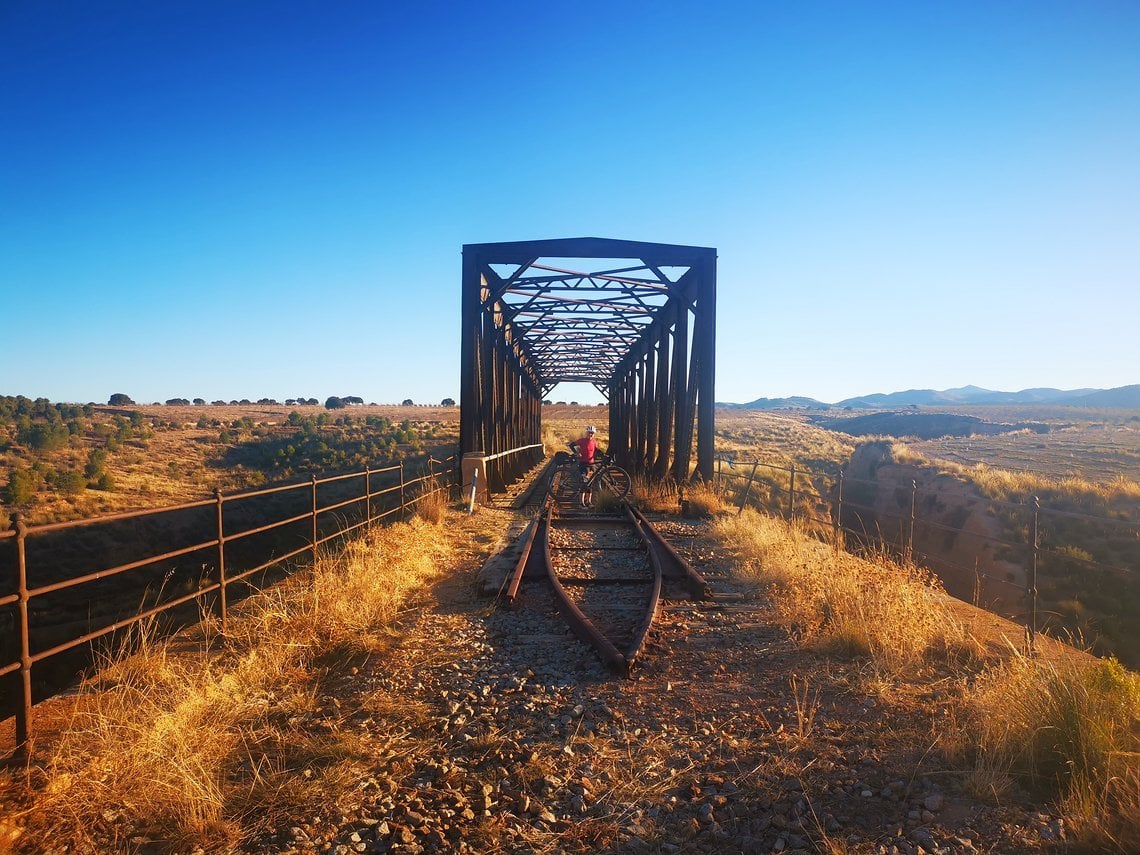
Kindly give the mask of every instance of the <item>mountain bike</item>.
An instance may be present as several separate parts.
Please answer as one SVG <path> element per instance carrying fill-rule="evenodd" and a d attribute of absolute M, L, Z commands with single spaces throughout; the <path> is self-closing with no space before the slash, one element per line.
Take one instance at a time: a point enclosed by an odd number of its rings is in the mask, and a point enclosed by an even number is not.
<path fill-rule="evenodd" d="M 603 490 L 619 499 L 623 498 L 629 493 L 632 481 L 629 474 L 614 463 L 611 454 L 603 454 L 598 461 L 590 464 L 590 471 L 588 477 L 583 481 L 576 462 L 573 469 L 577 491 L 582 493 Z"/>

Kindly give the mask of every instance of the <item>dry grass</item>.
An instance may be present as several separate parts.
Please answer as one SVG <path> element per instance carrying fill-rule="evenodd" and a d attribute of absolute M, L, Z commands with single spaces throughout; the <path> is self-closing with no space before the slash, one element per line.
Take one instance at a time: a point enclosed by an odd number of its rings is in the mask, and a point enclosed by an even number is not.
<path fill-rule="evenodd" d="M 1033 495 L 1067 497 L 1079 505 L 1094 508 L 1118 502 L 1133 502 L 1140 498 L 1140 482 L 1121 474 L 1103 483 L 1076 476 L 1052 476 L 1034 472 L 1006 469 L 982 463 L 964 465 L 928 456 L 901 442 L 891 440 L 891 457 L 895 463 L 930 467 L 959 476 L 977 485 L 986 496 L 1003 501 L 1024 499 Z"/>
<path fill-rule="evenodd" d="M 416 514 L 420 519 L 433 524 L 441 523 L 451 502 L 448 488 L 437 479 L 433 478 L 423 482 L 418 496 L 413 500 Z"/>
<path fill-rule="evenodd" d="M 869 657 L 877 666 L 890 672 L 934 654 L 961 647 L 966 633 L 939 604 L 940 587 L 928 573 L 883 559 L 870 561 L 842 552 L 812 537 L 800 527 L 746 509 L 741 515 L 718 517 L 712 528 L 726 550 L 734 554 L 741 577 L 775 589 L 777 611 L 785 626 L 816 647 L 849 655 Z"/>
<path fill-rule="evenodd" d="M 326 710 L 313 687 L 326 663 L 382 650 L 390 643 L 391 626 L 408 597 L 436 574 L 449 549 L 437 526 L 416 520 L 370 531 L 338 555 L 321 558 L 316 567 L 248 600 L 233 620 L 223 652 L 211 652 L 210 632 L 201 633 L 201 647 L 187 655 L 184 639 L 158 641 L 145 635 L 134 638 L 133 653 L 107 665 L 97 683 L 77 702 L 74 718 L 45 769 L 46 784 L 26 819 L 32 837 L 74 841 L 76 851 L 99 851 L 109 827 L 130 827 L 165 851 L 188 851 L 199 845 L 211 851 L 231 847 L 288 816 L 297 807 L 323 804 L 345 783 L 348 765 L 364 755 L 360 746 L 339 731 L 335 711 Z M 110 805 L 118 815 L 112 820 L 104 815 Z"/>
<path fill-rule="evenodd" d="M 633 475 L 632 480 L 631 494 L 636 505 L 642 511 L 670 513 L 678 510 L 678 494 L 676 485 L 669 479 L 662 481 L 651 479 L 643 475 Z"/>
<path fill-rule="evenodd" d="M 683 494 L 683 502 L 682 507 L 684 515 L 693 518 L 706 518 L 713 517 L 725 510 L 722 496 L 713 485 L 702 482 L 686 487 Z"/>
<path fill-rule="evenodd" d="M 977 777 L 1001 781 L 1011 774 L 1026 775 L 1031 782 L 1054 789 L 1068 826 L 1081 844 L 1097 851 L 1127 851 L 1140 837 L 1140 677 L 1113 660 L 1072 659 L 1053 664 L 1015 655 L 1009 662 L 984 673 L 971 696 L 977 747 L 975 789 L 979 789 Z"/>

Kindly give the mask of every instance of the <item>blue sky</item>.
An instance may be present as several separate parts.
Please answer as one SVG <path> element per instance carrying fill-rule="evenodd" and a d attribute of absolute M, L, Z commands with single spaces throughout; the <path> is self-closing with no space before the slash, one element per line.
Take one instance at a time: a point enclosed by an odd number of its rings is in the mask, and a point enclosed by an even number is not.
<path fill-rule="evenodd" d="M 1140 5 L 1134 2 L 664 3 L 277 3 L 0 0 L 0 392 L 87 402 L 125 391 L 137 400 L 354 395 L 380 402 L 458 397 L 459 257 L 464 243 L 589 236 L 711 246 L 718 248 L 718 400 L 801 394 L 831 401 L 856 394 L 919 387 L 1112 387 L 1140 381 Z M 597 400 L 579 389 L 559 389 L 553 397 Z"/>

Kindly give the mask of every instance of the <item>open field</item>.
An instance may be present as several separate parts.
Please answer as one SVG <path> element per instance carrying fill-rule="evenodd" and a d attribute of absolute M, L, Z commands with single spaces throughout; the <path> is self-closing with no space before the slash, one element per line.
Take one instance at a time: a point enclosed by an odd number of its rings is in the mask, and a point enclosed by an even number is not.
<path fill-rule="evenodd" d="M 637 680 L 613 680 L 555 617 L 534 603 L 499 610 L 474 596 L 472 580 L 511 517 L 507 512 L 482 509 L 375 531 L 312 570 L 246 602 L 224 641 L 210 622 L 165 643 L 149 637 L 74 695 L 50 703 L 30 773 L 0 773 L 0 838 L 13 852 L 30 853 L 66 839 L 72 852 L 317 851 L 595 852 L 898 851 L 1045 853 L 1060 842 L 1083 843 L 1094 851 L 1125 852 L 1135 830 L 1135 726 L 1140 694 L 1134 674 L 1085 658 L 1008 659 L 1010 646 L 998 636 L 989 644 L 946 610 L 936 586 L 917 574 L 840 555 L 782 522 L 749 513 L 699 525 L 669 517 L 661 522 L 706 573 L 717 574 L 739 598 L 733 608 L 678 601 L 664 609 Z M 1035 746 L 1012 726 L 1055 733 L 1058 716 L 1070 711 L 1104 736 L 1094 745 L 1061 740 Z M 1107 752 L 1116 758 L 1110 774 L 1098 765 Z M 1056 765 L 1080 774 L 1052 776 Z"/>
<path fill-rule="evenodd" d="M 331 411 L 321 406 L 142 406 L 119 408 L 96 406 L 91 416 L 76 418 L 80 429 L 59 446 L 40 452 L 18 442 L 16 425 L 0 425 L 0 484 L 9 483 L 15 470 L 34 473 L 37 484 L 31 499 L 18 507 L 28 524 L 70 520 L 118 512 L 159 507 L 204 498 L 218 488 L 228 493 L 371 465 L 378 466 L 431 454 L 440 459 L 455 453 L 458 440 L 458 407 L 355 406 Z M 107 475 L 106 488 L 98 488 L 96 477 L 82 477 L 94 454 L 99 456 L 99 476 Z M 61 474 L 79 475 L 79 486 L 63 490 Z M 9 524 L 5 513 L 0 526 Z"/>

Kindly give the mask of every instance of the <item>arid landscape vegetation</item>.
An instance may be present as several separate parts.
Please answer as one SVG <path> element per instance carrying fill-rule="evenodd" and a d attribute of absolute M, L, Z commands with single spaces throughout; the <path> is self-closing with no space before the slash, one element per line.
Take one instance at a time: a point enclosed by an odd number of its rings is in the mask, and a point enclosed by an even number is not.
<path fill-rule="evenodd" d="M 107 661 L 78 697 L 45 704 L 35 777 L 4 780 L 0 795 L 9 814 L 0 831 L 18 852 L 40 851 L 42 841 L 69 841 L 64 851 L 212 851 L 229 847 L 267 851 L 386 851 L 417 847 L 486 850 L 507 841 L 530 851 L 706 851 L 778 845 L 791 851 L 878 852 L 884 839 L 901 852 L 935 851 L 939 839 L 953 851 L 1038 852 L 1065 841 L 1089 851 L 1128 852 L 1140 801 L 1136 736 L 1140 683 L 1115 661 L 1053 654 L 1035 661 L 942 602 L 942 582 L 877 550 L 844 557 L 807 517 L 824 511 L 832 478 L 874 448 L 886 495 L 902 473 L 925 473 L 939 489 L 1003 501 L 1030 496 L 1082 514 L 1136 522 L 1138 501 L 1130 455 L 1138 449 L 1134 416 L 1032 415 L 1051 430 L 926 440 L 850 435 L 817 426 L 804 414 L 737 411 L 718 413 L 717 452 L 737 465 L 756 460 L 802 472 L 796 524 L 786 522 L 786 482 L 758 476 L 748 503 L 769 511 L 737 513 L 740 485 L 688 490 L 688 509 L 710 522 L 676 522 L 698 567 L 724 576 L 741 593 L 747 631 L 681 612 L 663 624 L 661 645 L 713 632 L 735 698 L 743 685 L 768 687 L 754 727 L 738 727 L 697 684 L 659 660 L 630 689 L 612 690 L 591 670 L 573 678 L 590 692 L 541 681 L 518 697 L 562 717 L 554 731 L 530 729 L 528 714 L 480 689 L 472 695 L 448 661 L 478 661 L 484 647 L 465 638 L 489 617 L 450 567 L 472 569 L 499 544 L 501 520 L 488 510 L 469 517 L 433 503 L 413 521 L 369 534 L 313 570 L 246 602 L 219 659 L 214 618 L 175 642 L 144 633 Z M 40 522 L 202 498 L 216 487 L 237 490 L 455 450 L 458 409 L 447 407 L 194 406 L 56 408 L 16 403 L 3 452 L 10 499 L 14 472 L 33 472 L 35 491 L 14 507 Z M 1048 563 L 1040 567 L 1042 599 L 1081 613 L 1046 612 L 1046 626 L 1085 628 L 1085 640 L 1133 607 L 1136 579 L 1123 573 L 1106 602 L 1103 579 Z M 605 408 L 551 404 L 544 408 L 544 439 L 551 453 L 596 423 L 605 447 Z M 1065 556 L 1137 566 L 1127 536 L 1103 548 L 1095 524 L 1067 516 Z M 682 740 L 644 715 L 646 702 L 687 704 L 695 730 Z M 987 462 L 1032 458 L 1056 434 L 1065 445 L 1037 475 Z M 647 510 L 677 520 L 676 496 L 660 489 L 641 498 Z M 781 690 L 760 662 L 778 648 L 793 677 Z M 502 690 L 506 663 L 471 677 Z M 452 653 L 436 652 L 439 619 L 449 622 Z M 1094 471 L 1080 477 L 1075 463 L 1086 443 Z M 901 810 L 898 834 L 871 830 Z M 1128 658 L 1126 631 L 1106 650 Z M 394 656 L 406 664 L 393 673 L 378 665 Z M 1017 525 L 990 509 L 996 527 Z M 660 764 L 659 781 L 638 780 Z M 708 667 L 681 658 L 677 669 Z"/>
<path fill-rule="evenodd" d="M 322 405 L 234 404 L 199 405 L 185 404 L 139 406 L 55 405 L 43 399 L 0 398 L 0 468 L 5 508 L 21 512 L 28 524 L 63 521 L 109 513 L 155 507 L 204 498 L 218 488 L 230 492 L 400 461 L 421 459 L 430 453 L 441 459 L 456 452 L 459 411 L 454 407 L 350 405 L 329 409 Z"/>

